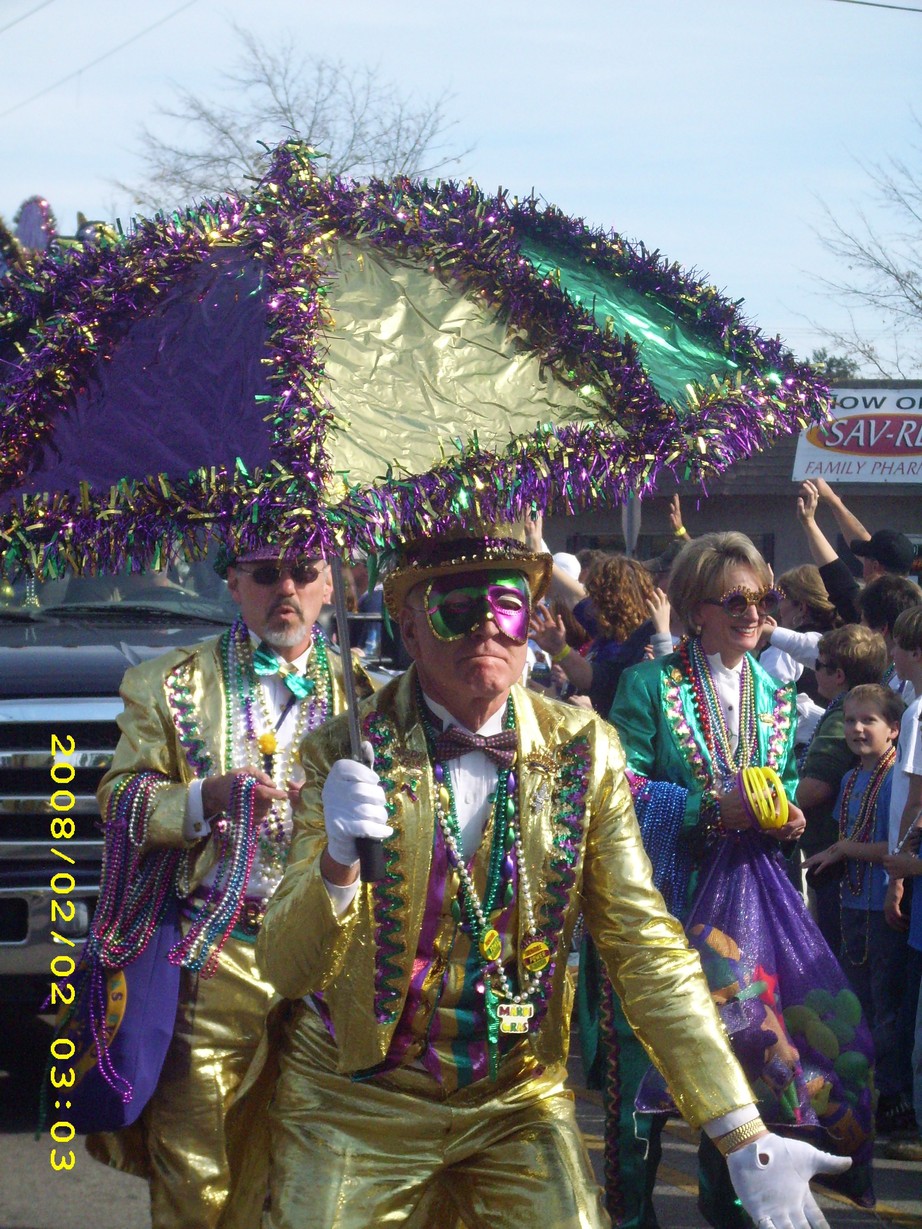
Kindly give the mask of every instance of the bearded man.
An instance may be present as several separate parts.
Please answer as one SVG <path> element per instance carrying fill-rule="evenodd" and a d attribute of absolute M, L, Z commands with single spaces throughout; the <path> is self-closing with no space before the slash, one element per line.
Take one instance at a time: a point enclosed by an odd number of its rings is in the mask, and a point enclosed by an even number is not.
<path fill-rule="evenodd" d="M 224 635 L 165 654 L 126 671 L 121 690 L 120 742 L 97 795 L 109 833 L 126 829 L 137 871 L 155 879 L 159 868 L 169 879 L 169 891 L 181 899 L 183 963 L 175 1027 L 156 1090 L 137 1122 L 116 1134 L 90 1136 L 89 1149 L 98 1159 L 148 1179 L 154 1229 L 214 1229 L 220 1222 L 232 1179 L 225 1127 L 226 1115 L 262 1037 L 272 989 L 255 968 L 255 943 L 267 904 L 282 877 L 291 839 L 291 807 L 301 782 L 296 750 L 304 736 L 344 709 L 342 667 L 316 623 L 327 588 L 327 562 L 268 548 L 223 561 L 228 586 L 240 616 Z M 367 677 L 356 669 L 362 695 L 371 691 Z"/>

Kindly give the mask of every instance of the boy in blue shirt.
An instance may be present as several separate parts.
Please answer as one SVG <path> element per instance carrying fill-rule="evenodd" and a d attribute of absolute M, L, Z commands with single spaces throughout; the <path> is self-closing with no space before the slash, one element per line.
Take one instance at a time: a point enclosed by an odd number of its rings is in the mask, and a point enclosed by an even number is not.
<path fill-rule="evenodd" d="M 882 864 L 888 852 L 888 827 L 893 768 L 905 704 L 897 692 L 882 684 L 866 684 L 852 688 L 844 699 L 844 738 L 850 752 L 858 757 L 858 765 L 843 776 L 834 812 L 838 822 L 839 840 L 806 861 L 805 866 L 818 872 L 837 865 L 843 870 L 840 886 L 841 939 L 839 960 L 861 1003 L 874 1038 L 880 1099 L 878 1107 L 879 1130 L 912 1125 L 907 1074 L 896 1039 L 897 1020 L 904 990 L 907 935 L 887 925 L 884 912 L 887 878 Z"/>

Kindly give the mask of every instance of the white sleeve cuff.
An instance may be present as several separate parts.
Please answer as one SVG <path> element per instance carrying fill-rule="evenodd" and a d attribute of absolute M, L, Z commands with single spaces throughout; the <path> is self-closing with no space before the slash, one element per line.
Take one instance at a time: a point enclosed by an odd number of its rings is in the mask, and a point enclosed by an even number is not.
<path fill-rule="evenodd" d="M 330 898 L 334 913 L 338 917 L 342 916 L 349 908 L 357 892 L 361 881 L 357 879 L 353 883 L 341 886 L 330 883 L 326 878 L 322 877 L 324 885 Z"/>
<path fill-rule="evenodd" d="M 748 1122 L 759 1117 L 758 1109 L 753 1103 L 733 1110 L 728 1113 L 703 1124 L 702 1128 L 710 1139 L 715 1139 Z"/>
<path fill-rule="evenodd" d="M 195 779 L 188 787 L 182 833 L 184 839 L 191 842 L 207 837 L 210 833 L 210 823 L 204 818 L 202 799 L 202 779 Z"/>
<path fill-rule="evenodd" d="M 659 658 L 670 654 L 674 651 L 675 645 L 671 632 L 656 632 L 651 635 L 650 642 L 654 657 Z"/>

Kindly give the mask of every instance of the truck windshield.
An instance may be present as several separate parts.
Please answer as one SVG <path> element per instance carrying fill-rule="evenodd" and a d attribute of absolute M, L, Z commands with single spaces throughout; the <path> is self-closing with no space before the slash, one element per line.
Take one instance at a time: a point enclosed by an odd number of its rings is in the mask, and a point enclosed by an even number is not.
<path fill-rule="evenodd" d="M 67 577 L 42 583 L 23 580 L 0 587 L 0 618 L 11 620 L 40 619 L 44 617 L 79 619 L 90 614 L 97 618 L 149 621 L 161 617 L 173 621 L 231 623 L 237 609 L 227 590 L 226 583 L 215 572 L 209 561 L 173 565 L 162 571 L 94 577 Z"/>

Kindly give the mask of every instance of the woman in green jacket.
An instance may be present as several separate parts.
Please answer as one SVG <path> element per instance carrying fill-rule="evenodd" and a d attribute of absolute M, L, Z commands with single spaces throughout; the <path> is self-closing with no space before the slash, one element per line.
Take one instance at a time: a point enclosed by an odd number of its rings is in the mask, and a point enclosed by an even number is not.
<path fill-rule="evenodd" d="M 810 1097 L 825 1077 L 798 1052 L 807 1047 L 783 1013 L 792 1007 L 803 1012 L 803 989 L 781 979 L 786 957 L 771 947 L 778 929 L 791 944 L 788 963 L 803 959 L 810 967 L 806 982 L 838 992 L 845 980 L 782 868 L 781 851 L 801 835 L 806 821 L 792 800 L 798 783 L 795 757 L 796 699 L 793 685 L 777 683 L 753 658 L 767 617 L 776 613 L 782 594 L 774 588 L 770 569 L 749 539 L 736 532 L 709 534 L 689 542 L 675 562 L 669 587 L 670 601 L 688 633 L 675 653 L 635 666 L 623 675 L 610 715 L 624 745 L 638 816 L 657 885 L 699 951 L 731 1038 L 750 1049 L 746 1069 L 761 1109 L 778 1125 L 824 1133 Z M 649 1065 L 616 1004 L 607 994 L 606 1155 L 610 1212 L 616 1225 L 641 1229 L 658 1225 L 651 1201 L 664 1114 L 641 1111 L 670 1109 L 669 1096 L 645 1071 Z M 699 1207 L 711 1224 L 723 1229 L 741 1229 L 751 1223 L 735 1200 L 723 1159 L 706 1139 L 699 1150 Z M 858 1053 L 860 1121 L 848 1140 L 831 1140 L 836 1150 L 854 1152 L 859 1142 L 869 1150 L 869 1104 L 864 1033 L 855 1024 L 852 1041 Z M 765 808 L 746 788 L 747 768 L 770 769 Z M 760 911 L 759 897 L 773 901 Z"/>

